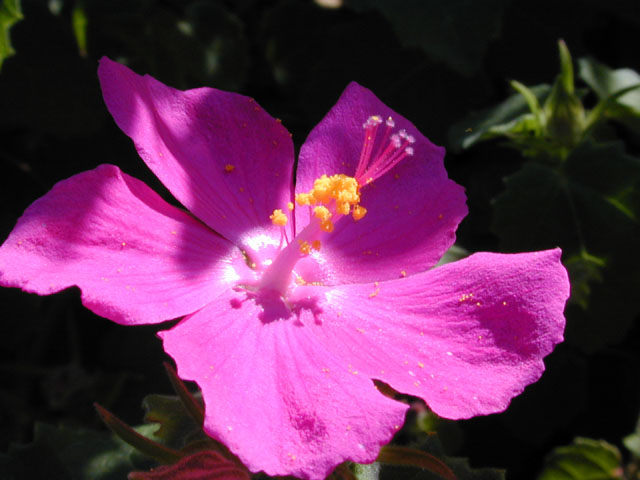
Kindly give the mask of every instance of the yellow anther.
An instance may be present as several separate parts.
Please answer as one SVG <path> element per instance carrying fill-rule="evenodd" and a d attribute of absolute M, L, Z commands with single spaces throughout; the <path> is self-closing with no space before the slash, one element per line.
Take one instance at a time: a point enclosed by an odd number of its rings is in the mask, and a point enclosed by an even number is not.
<path fill-rule="evenodd" d="M 299 241 L 300 245 L 300 251 L 303 255 L 307 255 L 310 253 L 311 249 L 311 247 L 308 242 L 304 241 Z"/>
<path fill-rule="evenodd" d="M 321 247 L 321 241 L 319 240 L 314 240 L 312 243 L 312 248 L 317 251 L 319 251 Z"/>
<path fill-rule="evenodd" d="M 366 209 L 358 205 L 360 198 L 359 190 L 360 186 L 355 178 L 342 174 L 339 174 L 331 176 L 323 175 L 315 180 L 313 187 L 309 192 L 296 194 L 295 199 L 296 203 L 301 206 L 319 205 L 313 209 L 314 216 L 320 220 L 321 229 L 326 232 L 332 232 L 335 226 L 331 220 L 332 215 L 331 202 L 335 201 L 335 209 L 333 212 L 340 215 L 349 215 L 353 206 L 353 218 L 357 220 L 361 219 L 366 213 Z"/>
<path fill-rule="evenodd" d="M 331 176 L 323 175 L 314 181 L 313 189 L 307 193 L 301 193 L 296 195 L 296 202 L 300 205 L 313 205 L 318 204 L 329 205 L 332 200 L 336 200 L 336 206 L 337 212 L 343 215 L 347 215 L 353 205 L 357 205 L 360 200 L 359 189 L 358 183 L 356 179 L 343 174 L 338 174 Z"/>
<path fill-rule="evenodd" d="M 355 205 L 353 209 L 353 213 L 352 214 L 353 218 L 357 221 L 363 218 L 367 212 L 366 208 L 365 208 L 360 205 Z"/>
<path fill-rule="evenodd" d="M 326 232 L 330 233 L 334 230 L 334 226 L 330 219 L 325 221 L 322 221 L 320 225 L 321 225 L 321 229 Z"/>
<path fill-rule="evenodd" d="M 294 203 L 292 202 L 288 202 L 287 205 L 287 207 L 289 211 L 293 211 L 294 209 Z"/>
<path fill-rule="evenodd" d="M 308 193 L 298 193 L 300 194 L 296 194 L 295 199 L 297 204 L 301 206 L 307 205 L 311 205 L 313 197 L 312 194 Z"/>
<path fill-rule="evenodd" d="M 231 164 L 226 164 L 224 168 L 226 172 L 230 173 L 231 172 L 235 169 L 235 166 Z"/>
<path fill-rule="evenodd" d="M 332 217 L 332 215 L 328 208 L 323 206 L 318 206 L 313 209 L 315 217 L 322 221 L 326 221 Z"/>
<path fill-rule="evenodd" d="M 276 209 L 272 212 L 274 213 L 269 217 L 274 225 L 278 226 L 282 226 L 286 225 L 287 221 L 287 217 L 286 216 L 282 211 L 281 209 Z"/>
<path fill-rule="evenodd" d="M 348 215 L 350 210 L 350 204 L 347 202 L 337 202 L 336 204 L 336 208 L 337 212 L 343 215 Z"/>

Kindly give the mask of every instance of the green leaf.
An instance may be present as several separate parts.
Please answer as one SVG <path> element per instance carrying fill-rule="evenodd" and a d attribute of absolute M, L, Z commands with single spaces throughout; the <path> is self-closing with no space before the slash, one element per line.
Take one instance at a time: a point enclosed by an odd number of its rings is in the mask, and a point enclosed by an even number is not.
<path fill-rule="evenodd" d="M 381 465 L 376 462 L 369 464 L 354 464 L 353 466 L 354 474 L 357 480 L 379 480 L 380 476 L 380 471 Z"/>
<path fill-rule="evenodd" d="M 626 448 L 633 453 L 636 457 L 640 457 L 640 433 L 637 432 L 627 436 L 622 440 Z"/>
<path fill-rule="evenodd" d="M 606 442 L 584 438 L 577 438 L 572 445 L 556 448 L 547 458 L 543 470 L 537 480 L 615 480 L 623 478 L 623 472 L 620 453 L 616 447 Z"/>
<path fill-rule="evenodd" d="M 196 424 L 197 425 L 202 425 L 204 421 L 204 406 L 202 400 L 195 397 L 187 388 L 183 381 L 178 376 L 176 371 L 170 364 L 165 362 L 164 366 L 170 381 L 174 390 L 178 396 L 184 408 Z"/>
<path fill-rule="evenodd" d="M 87 31 L 88 21 L 85 10 L 81 2 L 76 2 L 72 11 L 72 26 L 75 38 L 78 46 L 79 54 L 84 58 L 87 54 Z"/>
<path fill-rule="evenodd" d="M 469 256 L 470 252 L 462 247 L 457 245 L 453 245 L 445 253 L 441 258 L 437 265 L 438 266 L 453 262 Z"/>
<path fill-rule="evenodd" d="M 504 480 L 504 471 L 497 469 L 486 468 L 478 469 L 472 469 L 466 459 L 446 456 L 437 434 L 429 434 L 420 444 L 415 446 L 413 451 L 418 451 L 429 455 L 429 457 L 441 460 L 458 480 Z M 443 476 L 433 472 L 432 469 L 419 469 L 415 467 L 403 466 L 399 463 L 392 465 L 378 463 L 375 465 L 380 465 L 379 476 L 379 480 L 393 480 L 400 478 L 407 480 L 442 480 Z M 377 477 L 364 477 L 368 479 Z"/>
<path fill-rule="evenodd" d="M 594 124 L 603 117 L 612 118 L 620 122 L 633 131 L 640 134 L 640 87 L 640 74 L 631 69 L 623 69 L 613 70 L 591 58 L 583 58 L 578 61 L 579 67 L 579 75 L 595 92 L 601 101 L 591 113 L 588 124 Z"/>
<path fill-rule="evenodd" d="M 145 422 L 157 424 L 160 426 L 154 434 L 155 439 L 172 448 L 179 449 L 183 448 L 189 441 L 194 439 L 200 435 L 202 430 L 201 424 L 196 424 L 185 408 L 182 402 L 178 397 L 165 395 L 151 394 L 144 398 L 143 402 L 143 406 L 146 412 L 145 417 Z"/>
<path fill-rule="evenodd" d="M 607 264 L 603 259 L 590 255 L 587 251 L 583 251 L 578 254 L 571 256 L 564 261 L 564 264 L 568 270 L 571 281 L 571 301 L 580 305 L 585 311 L 588 307 L 589 298 L 594 282 L 602 283 L 602 275 L 601 270 Z"/>
<path fill-rule="evenodd" d="M 613 70 L 591 58 L 582 58 L 578 60 L 580 78 L 592 88 L 599 98 L 604 99 L 626 88 L 640 84 L 640 75 L 634 70 L 625 68 L 623 69 Z M 616 100 L 618 104 L 628 107 L 635 115 L 640 115 L 640 91 L 634 90 L 625 94 Z"/>
<path fill-rule="evenodd" d="M 406 0 L 400 4 L 395 0 L 346 0 L 345 5 L 357 11 L 377 10 L 390 22 L 396 34 L 405 45 L 418 47 L 435 60 L 443 62 L 453 69 L 465 75 L 473 75 L 480 69 L 485 54 L 491 41 L 498 37 L 501 29 L 502 14 L 509 0 L 489 0 L 482 2 L 470 0 L 452 0 L 445 2 L 437 0 Z"/>
<path fill-rule="evenodd" d="M 10 28 L 17 22 L 23 18 L 20 5 L 20 0 L 1 0 L 0 7 L 0 70 L 4 60 L 10 56 L 14 55 L 15 51 L 11 45 L 9 34 Z"/>
<path fill-rule="evenodd" d="M 560 73 L 559 78 L 565 91 L 570 94 L 574 94 L 574 85 L 573 62 L 568 48 L 562 39 L 558 43 L 560 62 Z"/>
<path fill-rule="evenodd" d="M 635 432 L 627 436 L 623 439 L 623 443 L 626 448 L 638 459 L 640 459 L 640 417 L 637 423 Z"/>
<path fill-rule="evenodd" d="M 571 56 L 565 43 L 562 40 L 558 42 L 560 62 L 560 73 L 556 78 L 551 93 L 544 104 L 545 133 L 549 140 L 560 147 L 557 152 L 557 158 L 564 160 L 567 156 L 570 150 L 582 140 L 585 129 L 585 111 L 580 98 L 575 94 L 574 84 L 573 65 Z"/>
<path fill-rule="evenodd" d="M 540 103 L 534 92 L 523 84 L 515 80 L 511 80 L 510 83 L 511 87 L 523 96 L 526 101 L 530 111 L 533 113 L 536 118 L 540 117 L 542 113 Z"/>
<path fill-rule="evenodd" d="M 94 404 L 103 422 L 121 439 L 142 453 L 159 462 L 169 464 L 175 462 L 184 456 L 181 452 L 163 445 L 151 438 L 140 433 L 108 411 L 97 404 Z"/>
<path fill-rule="evenodd" d="M 453 125 L 449 132 L 449 143 L 453 149 L 457 151 L 468 148 L 480 141 L 512 133 L 518 135 L 537 130 L 538 126 L 535 116 L 531 114 L 531 100 L 524 97 L 520 92 L 509 97 L 501 103 L 494 107 L 470 114 L 467 118 Z M 552 88 L 548 85 L 544 84 L 528 88 L 535 98 L 538 105 L 546 99 Z"/>
<path fill-rule="evenodd" d="M 122 480 L 132 469 L 149 468 L 152 463 L 136 461 L 133 448 L 107 432 L 65 427 L 55 427 L 43 424 L 36 424 L 33 443 L 26 445 L 11 445 L 7 454 L 0 455 L 0 478 L 11 480 L 34 480 L 38 479 L 57 480 Z"/>
<path fill-rule="evenodd" d="M 586 143 L 575 149 L 562 166 L 556 168 L 531 162 L 506 180 L 506 190 L 495 200 L 492 230 L 500 237 L 502 251 L 531 251 L 561 246 L 572 275 L 572 299 L 568 309 L 567 340 L 588 351 L 593 351 L 622 338 L 640 311 L 640 301 L 633 288 L 640 279 L 640 254 L 637 248 L 637 240 L 640 236 L 640 196 L 637 189 L 640 184 L 640 160 L 624 153 L 623 145 L 619 141 L 603 144 Z M 584 254 L 597 261 L 584 262 Z"/>
<path fill-rule="evenodd" d="M 376 462 L 391 465 L 418 467 L 433 473 L 447 480 L 456 480 L 455 474 L 443 461 L 430 453 L 415 449 L 399 446 L 390 445 L 382 447 Z"/>

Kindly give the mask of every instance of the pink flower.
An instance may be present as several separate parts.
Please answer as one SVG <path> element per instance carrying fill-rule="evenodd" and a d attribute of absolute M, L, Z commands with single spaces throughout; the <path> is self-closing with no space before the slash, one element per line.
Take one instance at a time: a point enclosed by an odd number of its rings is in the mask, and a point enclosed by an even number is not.
<path fill-rule="evenodd" d="M 383 396 L 372 383 L 375 378 L 402 392 L 422 398 L 439 416 L 456 419 L 502 411 L 527 385 L 537 380 L 545 368 L 542 360 L 563 337 L 563 309 L 570 289 L 558 250 L 510 255 L 479 253 L 451 264 L 431 269 L 454 241 L 456 226 L 467 213 L 463 189 L 447 178 L 443 165 L 444 150 L 430 143 L 412 124 L 379 101 L 370 91 L 352 82 L 301 148 L 295 183 L 293 146 L 288 131 L 248 97 L 207 88 L 179 92 L 103 57 L 98 71 L 106 104 L 119 127 L 134 141 L 141 158 L 191 214 L 168 204 L 144 184 L 108 164 L 67 179 L 28 208 L 0 250 L 0 283 L 47 295 L 75 285 L 81 289 L 83 303 L 94 312 L 124 325 L 156 323 L 185 316 L 177 326 L 160 334 L 166 351 L 176 360 L 180 377 L 197 381 L 206 402 L 205 431 L 226 444 L 251 470 L 320 480 L 344 459 L 369 463 L 402 425 L 407 405 Z"/>

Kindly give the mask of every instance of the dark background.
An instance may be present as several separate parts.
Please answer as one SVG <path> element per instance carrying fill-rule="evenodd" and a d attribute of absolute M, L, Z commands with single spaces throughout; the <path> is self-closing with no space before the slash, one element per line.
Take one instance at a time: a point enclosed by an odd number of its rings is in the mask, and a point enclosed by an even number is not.
<path fill-rule="evenodd" d="M 635 2 L 533 1 L 499 0 L 413 1 L 353 0 L 334 10 L 304 0 L 173 1 L 169 0 L 53 1 L 22 0 L 24 19 L 10 30 L 16 55 L 5 61 L 0 72 L 0 239 L 5 239 L 23 210 L 60 180 L 103 163 L 113 163 L 168 196 L 139 159 L 129 139 L 117 129 L 102 101 L 96 74 L 97 60 L 104 54 L 179 89 L 208 85 L 252 96 L 291 131 L 297 149 L 352 79 L 372 89 L 384 102 L 410 120 L 435 143 L 446 146 L 450 127 L 474 110 L 491 106 L 511 95 L 508 78 L 527 84 L 551 83 L 558 71 L 557 41 L 564 38 L 574 58 L 591 56 L 613 68 L 627 67 L 640 71 L 640 6 Z M 171 391 L 160 362 L 166 359 L 154 332 L 163 327 L 123 327 L 96 316 L 82 307 L 75 288 L 49 297 L 39 297 L 6 288 L 0 291 L 0 316 L 3 328 L 0 342 L 0 452 L 12 442 L 29 442 L 35 421 L 102 428 L 92 405 L 95 400 L 135 425 L 142 419 L 141 400 L 147 393 Z M 634 320 L 621 326 L 605 314 L 598 320 L 613 331 L 601 342 L 585 343 L 571 333 L 583 327 L 571 318 L 567 339 L 547 360 L 548 372 L 504 413 L 443 426 L 442 437 L 451 454 L 469 457 L 472 465 L 508 468 L 508 478 L 535 478 L 545 455 L 579 435 L 605 439 L 620 447 L 622 437 L 634 431 L 640 405 L 640 329 Z M 524 164 L 519 153 L 493 140 L 461 153 L 449 150 L 445 162 L 451 177 L 467 189 L 470 213 L 458 231 L 458 244 L 470 251 L 504 251 L 499 236 L 492 231 L 493 199 L 505 189 L 503 179 Z M 619 130 L 628 153 L 638 155 L 640 148 L 637 138 Z"/>

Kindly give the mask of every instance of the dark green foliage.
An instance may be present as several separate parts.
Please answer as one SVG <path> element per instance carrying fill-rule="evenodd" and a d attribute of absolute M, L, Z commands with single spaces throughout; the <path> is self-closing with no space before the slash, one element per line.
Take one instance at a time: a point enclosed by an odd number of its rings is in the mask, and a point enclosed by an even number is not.
<path fill-rule="evenodd" d="M 9 480 L 44 479 L 53 480 L 122 480 L 134 468 L 148 468 L 151 464 L 139 456 L 132 447 L 106 432 L 64 427 L 57 428 L 44 424 L 36 424 L 33 444 L 11 446 L 7 454 L 0 456 L 0 478 Z M 156 426 L 147 426 L 142 430 L 149 434 Z"/>
<path fill-rule="evenodd" d="M 617 448 L 607 442 L 581 438 L 577 438 L 572 445 L 556 448 L 548 457 L 544 468 L 537 480 L 616 480 L 624 478 L 621 463 L 621 456 Z"/>
<path fill-rule="evenodd" d="M 14 49 L 12 47 L 9 34 L 10 28 L 17 22 L 23 18 L 21 13 L 20 0 L 2 0 L 0 7 L 0 69 L 4 60 L 15 53 Z"/>

